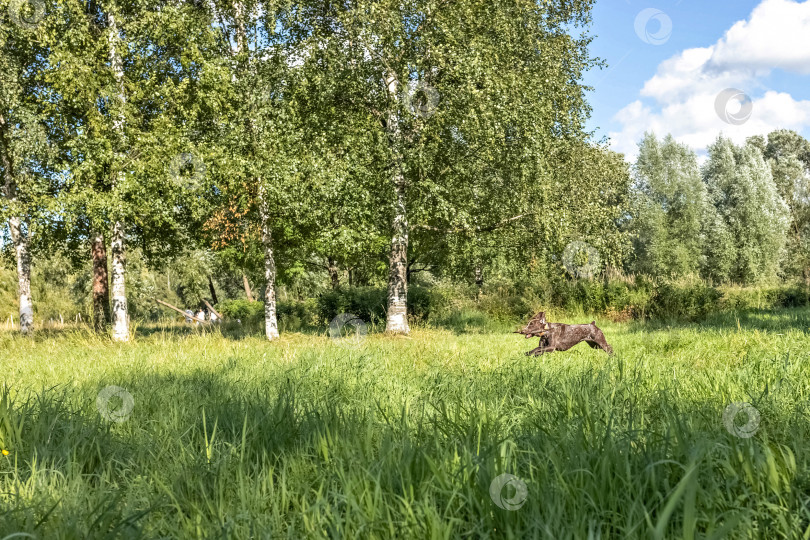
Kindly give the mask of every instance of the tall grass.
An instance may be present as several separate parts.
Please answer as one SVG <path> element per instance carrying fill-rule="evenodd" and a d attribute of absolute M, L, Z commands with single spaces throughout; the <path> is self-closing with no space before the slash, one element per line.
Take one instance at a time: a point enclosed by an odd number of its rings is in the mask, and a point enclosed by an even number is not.
<path fill-rule="evenodd" d="M 600 322 L 617 353 L 613 358 L 584 346 L 535 359 L 522 356 L 532 342 L 461 321 L 452 331 L 417 327 L 409 339 L 371 333 L 357 348 L 334 343 L 323 334 L 289 334 L 271 345 L 241 328 L 181 332 L 173 326 L 143 326 L 136 343 L 120 345 L 83 331 L 43 332 L 31 340 L 0 333 L 0 359 L 5 387 L 0 394 L 0 445 L 10 453 L 0 457 L 0 537 L 23 532 L 39 538 L 581 538 L 807 538 L 810 531 L 810 310 L 711 316 L 701 326 Z M 124 387 L 134 398 L 135 407 L 125 422 L 109 422 L 97 410 L 97 393 L 109 384 Z M 494 504 L 489 492 L 492 480 L 506 472 L 526 482 L 527 496 L 519 510 L 507 511 Z M 722 422 L 723 409 L 735 402 L 750 402 L 762 415 L 752 438 L 735 437 Z"/>

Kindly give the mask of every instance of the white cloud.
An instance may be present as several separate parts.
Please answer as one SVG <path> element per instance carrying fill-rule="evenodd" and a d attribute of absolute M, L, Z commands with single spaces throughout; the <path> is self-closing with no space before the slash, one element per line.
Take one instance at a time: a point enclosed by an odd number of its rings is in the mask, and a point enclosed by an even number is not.
<path fill-rule="evenodd" d="M 749 20 L 737 22 L 715 46 L 709 67 L 721 70 L 741 70 L 769 71 L 777 66 L 783 69 L 810 75 L 810 2 L 798 2 L 787 0 L 766 0 L 754 9 Z"/>
<path fill-rule="evenodd" d="M 810 74 L 810 0 L 802 2 L 787 0 L 764 0 L 753 11 L 748 20 L 735 23 L 720 40 L 710 47 L 687 49 L 660 64 L 656 74 L 646 82 L 640 93 L 640 98 L 627 105 L 615 115 L 614 120 L 623 125 L 621 130 L 609 134 L 614 149 L 625 153 L 630 160 L 637 152 L 637 143 L 645 131 L 652 131 L 659 135 L 671 134 L 700 153 L 722 132 L 739 143 L 750 135 L 767 133 L 778 128 L 801 130 L 810 126 L 810 100 L 796 100 L 788 93 L 764 89 L 761 79 L 777 68 L 803 75 Z M 753 99 L 753 113 L 746 123 L 738 126 L 725 123 L 715 111 L 715 98 L 726 88 L 739 88 Z M 739 103 L 732 101 L 726 109 L 732 114 Z"/>

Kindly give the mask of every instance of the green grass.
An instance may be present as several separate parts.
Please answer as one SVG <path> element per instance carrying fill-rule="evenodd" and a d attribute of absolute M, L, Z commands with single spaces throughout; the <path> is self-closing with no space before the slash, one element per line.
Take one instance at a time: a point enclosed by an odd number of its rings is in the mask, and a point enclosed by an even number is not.
<path fill-rule="evenodd" d="M 135 343 L 118 345 L 80 330 L 42 331 L 32 340 L 0 333 L 0 366 L 6 386 L 0 398 L 0 445 L 10 453 L 0 457 L 0 539 L 21 532 L 40 538 L 557 538 L 808 538 L 810 527 L 810 310 L 716 316 L 699 325 L 600 323 L 617 353 L 613 358 L 582 345 L 570 351 L 534 358 L 522 356 L 534 343 L 500 329 L 491 332 L 466 316 L 451 330 L 416 328 L 409 339 L 372 333 L 356 348 L 339 347 L 322 334 L 288 334 L 273 344 L 237 331 L 185 334 L 174 326 L 141 327 Z M 97 392 L 110 384 L 128 389 L 135 407 L 126 422 L 109 422 L 97 411 Z M 504 472 L 518 476 L 528 488 L 524 504 L 513 512 L 496 506 L 488 493 L 493 479 Z M 760 413 L 760 425 L 752 438 L 735 437 L 722 423 L 723 410 L 733 402 L 751 402 Z M 508 485 L 502 495 L 510 499 L 516 492 Z"/>

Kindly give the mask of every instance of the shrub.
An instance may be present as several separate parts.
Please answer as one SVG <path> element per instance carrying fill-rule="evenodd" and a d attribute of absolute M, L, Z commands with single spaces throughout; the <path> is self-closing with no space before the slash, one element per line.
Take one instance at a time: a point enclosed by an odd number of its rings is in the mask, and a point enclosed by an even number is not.
<path fill-rule="evenodd" d="M 387 293 L 386 289 L 375 287 L 343 287 L 336 290 L 330 291 L 319 296 L 317 300 L 317 311 L 320 324 L 326 324 L 341 313 L 351 313 L 368 322 L 375 324 L 385 321 L 387 305 Z M 433 289 L 419 286 L 411 286 L 408 290 L 408 311 L 410 316 L 414 318 L 424 320 L 430 317 L 432 313 L 442 302 L 442 293 L 434 294 Z"/>
<path fill-rule="evenodd" d="M 314 298 L 302 301 L 277 301 L 277 314 L 281 330 L 296 331 L 303 328 L 317 325 L 317 313 Z M 264 323 L 264 302 L 255 301 L 251 302 L 244 299 L 224 300 L 216 305 L 216 309 L 229 321 L 241 320 L 244 324 L 259 325 Z"/>
<path fill-rule="evenodd" d="M 257 323 L 263 320 L 264 316 L 264 302 L 252 302 L 242 299 L 234 299 L 221 301 L 216 305 L 216 309 L 222 314 L 224 318 L 230 321 L 238 319 L 246 323 Z"/>
<path fill-rule="evenodd" d="M 689 320 L 698 320 L 712 312 L 720 310 L 720 301 L 722 294 L 719 290 L 698 279 L 684 283 L 662 283 L 657 286 L 654 295 L 651 299 L 648 312 L 651 317 L 660 318 L 671 318 Z"/>

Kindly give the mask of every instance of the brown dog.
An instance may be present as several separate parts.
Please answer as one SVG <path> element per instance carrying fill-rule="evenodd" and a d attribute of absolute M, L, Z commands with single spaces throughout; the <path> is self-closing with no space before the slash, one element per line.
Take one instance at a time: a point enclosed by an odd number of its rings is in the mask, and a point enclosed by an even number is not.
<path fill-rule="evenodd" d="M 536 355 L 557 351 L 565 351 L 583 341 L 593 348 L 599 347 L 610 355 L 614 354 L 613 349 L 607 342 L 603 333 L 596 325 L 594 320 L 589 324 L 575 324 L 571 325 L 560 323 L 550 323 L 545 320 L 545 312 L 538 312 L 527 324 L 524 328 L 514 333 L 524 334 L 526 338 L 539 337 L 540 342 L 538 347 L 526 353 L 526 355 Z"/>

